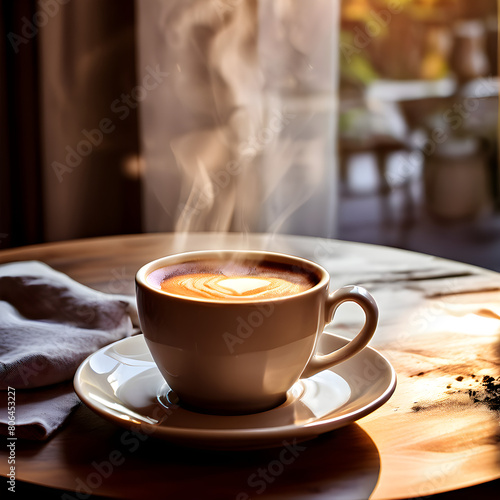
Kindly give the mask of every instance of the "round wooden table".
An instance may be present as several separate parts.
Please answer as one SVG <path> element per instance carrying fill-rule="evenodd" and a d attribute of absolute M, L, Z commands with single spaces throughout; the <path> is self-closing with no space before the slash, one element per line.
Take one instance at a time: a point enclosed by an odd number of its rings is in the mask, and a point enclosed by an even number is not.
<path fill-rule="evenodd" d="M 291 498 L 395 499 L 420 497 L 453 491 L 451 498 L 468 498 L 472 487 L 473 494 L 481 498 L 496 495 L 500 473 L 499 407 L 487 400 L 489 393 L 483 377 L 500 377 L 500 275 L 486 270 L 417 253 L 369 245 L 304 237 L 205 233 L 187 235 L 153 234 L 99 238 L 40 245 L 0 251 L 0 263 L 25 260 L 40 260 L 84 284 L 107 293 L 134 294 L 134 274 L 141 265 L 160 256 L 186 250 L 221 248 L 267 249 L 299 255 L 320 263 L 331 273 L 333 288 L 348 284 L 363 284 L 374 296 L 380 307 L 379 327 L 370 345 L 386 356 L 398 373 L 397 390 L 386 404 L 355 423 L 333 431 L 305 443 L 305 448 L 290 465 L 258 486 L 248 480 L 277 458 L 278 449 L 254 451 L 210 451 L 178 446 L 152 438 L 123 442 L 123 429 L 99 417 L 83 404 L 69 417 L 62 428 L 46 442 L 18 442 L 16 450 L 16 479 L 18 486 L 38 493 L 58 491 L 60 498 L 89 498 L 88 484 L 92 494 L 116 498 L 194 498 L 198 499 Z M 341 308 L 329 330 L 345 337 L 353 336 L 360 321 L 359 312 L 348 304 Z M 6 477 L 8 452 L 4 446 L 0 451 L 0 473 Z M 105 462 L 112 463 L 118 452 L 121 459 L 109 470 L 98 467 Z"/>

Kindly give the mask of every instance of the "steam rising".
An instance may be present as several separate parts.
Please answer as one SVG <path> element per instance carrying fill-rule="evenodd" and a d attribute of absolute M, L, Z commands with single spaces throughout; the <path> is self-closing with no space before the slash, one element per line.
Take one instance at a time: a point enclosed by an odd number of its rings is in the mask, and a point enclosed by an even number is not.
<path fill-rule="evenodd" d="M 338 2 L 323 0 L 156 0 L 139 3 L 140 68 L 157 64 L 170 74 L 161 88 L 148 94 L 141 104 L 143 147 L 146 163 L 145 190 L 146 230 L 268 232 L 288 232 L 330 237 L 335 231 L 335 149 Z"/>

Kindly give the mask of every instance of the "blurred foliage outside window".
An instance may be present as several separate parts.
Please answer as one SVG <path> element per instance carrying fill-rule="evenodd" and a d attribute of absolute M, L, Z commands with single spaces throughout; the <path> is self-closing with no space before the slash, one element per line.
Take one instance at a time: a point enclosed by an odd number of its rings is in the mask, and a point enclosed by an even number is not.
<path fill-rule="evenodd" d="M 340 43 L 340 54 L 342 86 L 363 86 L 378 78 L 403 80 L 422 79 L 430 80 L 443 78 L 451 74 L 450 62 L 456 36 L 455 27 L 457 22 L 472 19 L 480 22 L 484 27 L 485 49 L 495 62 L 492 66 L 496 67 L 498 31 L 497 12 L 497 0 L 342 0 L 342 21 Z"/>

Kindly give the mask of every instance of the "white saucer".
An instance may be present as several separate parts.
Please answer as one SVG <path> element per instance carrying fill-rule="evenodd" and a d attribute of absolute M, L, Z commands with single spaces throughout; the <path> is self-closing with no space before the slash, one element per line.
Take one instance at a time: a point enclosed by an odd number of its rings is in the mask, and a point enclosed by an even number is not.
<path fill-rule="evenodd" d="M 377 351 L 368 347 L 352 358 L 333 368 L 296 383 L 289 392 L 287 400 L 279 407 L 261 413 L 235 416 L 222 416 L 197 413 L 176 405 L 169 388 L 153 362 L 143 336 L 138 335 L 115 342 L 101 349 L 87 358 L 78 369 L 74 379 L 75 390 L 82 401 L 99 415 L 121 426 L 184 445 L 225 449 L 258 448 L 281 446 L 288 440 L 306 440 L 348 424 L 374 411 L 390 398 L 396 387 L 396 373 L 388 361 Z M 348 340 L 331 334 L 324 334 L 320 350 L 327 352 L 340 348 Z"/>

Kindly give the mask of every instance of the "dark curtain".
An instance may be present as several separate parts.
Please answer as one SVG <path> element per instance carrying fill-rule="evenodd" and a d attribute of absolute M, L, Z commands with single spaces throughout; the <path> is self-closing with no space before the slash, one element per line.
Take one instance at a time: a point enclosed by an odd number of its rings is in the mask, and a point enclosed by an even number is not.
<path fill-rule="evenodd" d="M 83 159 L 78 169 L 59 184 L 53 170 L 52 161 L 64 162 L 66 144 L 75 148 L 83 136 L 81 131 L 95 128 L 100 119 L 110 115 L 110 103 L 131 91 L 136 83 L 135 48 L 135 15 L 134 0 L 80 0 L 44 2 L 33 0 L 0 1 L 0 248 L 4 248 L 56 240 L 116 234 L 137 233 L 141 231 L 140 175 L 127 173 L 126 158 L 139 156 L 137 108 L 130 108 L 127 120 L 115 120 L 116 130 Z"/>
<path fill-rule="evenodd" d="M 0 142 L 0 248 L 43 242 L 43 218 L 41 156 L 41 146 L 39 120 L 40 114 L 38 60 L 38 40 L 35 34 L 29 38 L 25 35 L 34 33 L 27 26 L 26 20 L 32 20 L 37 7 L 35 0 L 18 0 L 0 2 L 0 121 L 1 125 Z"/>

